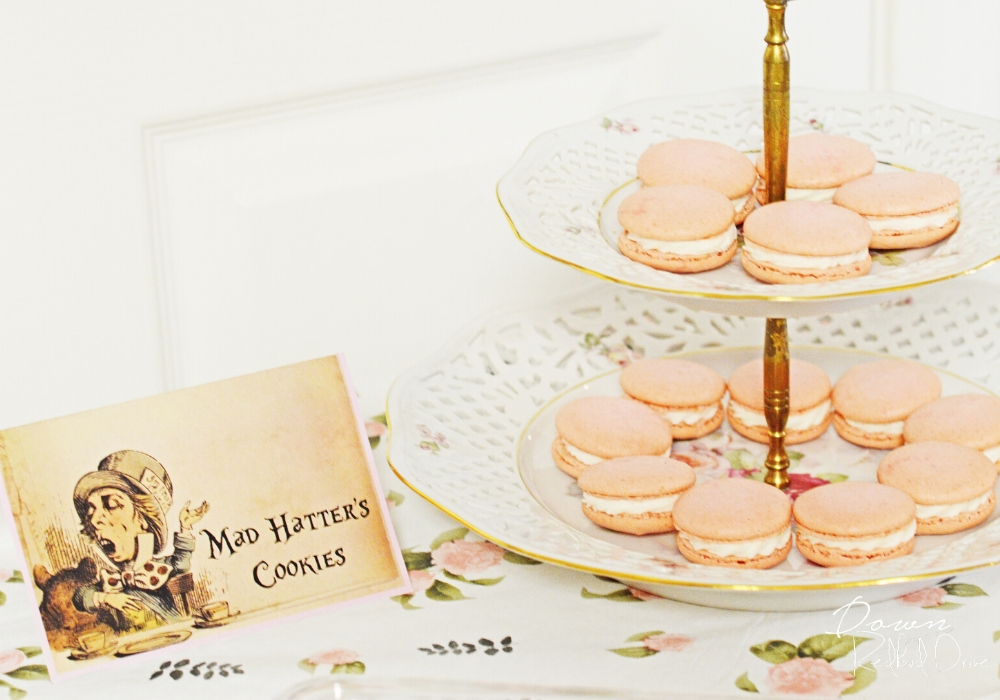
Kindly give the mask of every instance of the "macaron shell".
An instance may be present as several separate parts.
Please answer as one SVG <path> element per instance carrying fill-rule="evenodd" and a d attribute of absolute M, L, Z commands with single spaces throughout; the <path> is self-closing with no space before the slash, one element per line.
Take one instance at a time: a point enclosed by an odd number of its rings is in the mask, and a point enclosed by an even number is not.
<path fill-rule="evenodd" d="M 876 164 L 876 156 L 868 146 L 861 142 L 845 136 L 813 133 L 790 137 L 788 145 L 788 160 L 786 182 L 786 187 L 800 189 L 826 189 L 840 186 L 850 181 L 872 173 Z M 762 152 L 756 162 L 756 169 L 762 178 L 766 174 Z"/>
<path fill-rule="evenodd" d="M 643 248 L 636 241 L 629 239 L 623 231 L 619 236 L 618 243 L 619 251 L 624 255 L 634 261 L 659 270 L 682 274 L 702 272 L 722 267 L 735 257 L 739 244 L 734 240 L 730 247 L 721 252 L 690 256 L 677 255 Z"/>
<path fill-rule="evenodd" d="M 791 507 L 788 497 L 778 489 L 754 480 L 735 478 L 713 480 L 699 484 L 688 490 L 679 498 L 673 509 L 675 527 L 698 538 L 723 541 L 739 541 L 763 538 L 779 532 L 790 524 Z"/>
<path fill-rule="evenodd" d="M 822 368 L 793 356 L 790 361 L 789 373 L 790 395 L 790 411 L 794 413 L 815 407 L 830 397 L 832 386 L 828 375 Z M 763 387 L 763 359 L 755 359 L 740 366 L 733 371 L 728 380 L 728 386 L 731 397 L 744 406 L 759 412 L 764 411 Z"/>
<path fill-rule="evenodd" d="M 751 558 L 743 558 L 734 556 L 724 557 L 719 557 L 703 551 L 694 549 L 687 545 L 683 538 L 678 537 L 677 544 L 679 550 L 683 556 L 693 563 L 714 566 L 722 566 L 736 568 L 767 569 L 775 566 L 786 559 L 791 550 L 792 543 L 791 537 L 785 546 L 767 555 Z"/>
<path fill-rule="evenodd" d="M 773 284 L 804 284 L 829 282 L 863 276 L 871 269 L 872 261 L 870 255 L 859 262 L 823 269 L 805 269 L 783 268 L 767 263 L 762 263 L 752 258 L 744 250 L 741 260 L 744 269 L 752 276 L 766 283 Z"/>
<path fill-rule="evenodd" d="M 833 388 L 832 397 L 834 407 L 844 418 L 867 423 L 888 423 L 904 420 L 917 409 L 941 397 L 942 386 L 938 375 L 930 368 L 918 362 L 900 359 L 889 359 L 855 365 L 841 376 Z"/>
<path fill-rule="evenodd" d="M 628 398 L 601 396 L 587 396 L 568 403 L 557 413 L 555 421 L 557 432 L 566 442 L 587 453 L 607 459 L 618 457 L 644 455 L 662 455 L 668 452 L 672 443 L 672 437 L 669 424 L 647 406 Z"/>
<path fill-rule="evenodd" d="M 553 442 L 551 449 L 551 453 L 556 466 L 562 471 L 575 479 L 579 477 L 580 475 L 588 466 L 574 457 L 566 448 L 566 444 L 562 437 L 557 437 Z"/>
<path fill-rule="evenodd" d="M 680 407 L 693 407 L 710 405 L 721 401 L 726 391 L 726 381 L 714 370 L 702 364 L 682 359 L 662 358 L 638 360 L 623 369 L 620 378 L 621 385 L 626 394 L 638 400 L 663 406 Z"/>
<path fill-rule="evenodd" d="M 745 239 L 770 250 L 797 255 L 830 257 L 851 254 L 868 248 L 872 235 L 871 227 L 861 215 L 826 202 L 794 201 L 783 201 L 766 205 L 755 210 L 744 222 L 743 233 Z"/>
<path fill-rule="evenodd" d="M 880 250 L 891 250 L 921 248 L 934 244 L 946 238 L 956 231 L 960 222 L 958 214 L 942 227 L 930 227 L 902 232 L 896 232 L 888 229 L 873 233 L 870 248 Z"/>
<path fill-rule="evenodd" d="M 817 487 L 802 493 L 795 502 L 793 510 L 796 522 L 800 527 L 824 535 L 839 537 L 871 538 L 897 531 L 911 523 L 915 519 L 916 506 L 912 498 L 898 489 L 872 482 L 846 481 Z"/>
<path fill-rule="evenodd" d="M 960 188 L 954 181 L 940 174 L 924 172 L 900 171 L 875 173 L 850 181 L 839 187 L 834 196 L 833 203 L 861 214 L 883 217 L 904 216 L 931 212 L 956 205 L 960 197 Z"/>
<path fill-rule="evenodd" d="M 585 516 L 599 526 L 603 528 L 634 535 L 660 534 L 675 531 L 672 513 L 622 514 L 613 515 L 592 509 L 585 502 L 581 506 Z"/>
<path fill-rule="evenodd" d="M 874 449 L 887 450 L 902 446 L 904 442 L 902 435 L 894 435 L 883 433 L 870 433 L 851 425 L 838 413 L 834 412 L 832 421 L 837 434 L 846 441 L 859 446 Z"/>
<path fill-rule="evenodd" d="M 619 458 L 605 461 L 587 468 L 578 479 L 578 485 L 583 492 L 599 497 L 616 499 L 633 498 L 641 499 L 672 495 L 686 490 L 693 486 L 696 478 L 694 470 L 686 463 L 664 457 L 641 456 Z"/>
<path fill-rule="evenodd" d="M 915 537 L 894 548 L 878 549 L 870 551 L 850 550 L 835 550 L 797 536 L 796 541 L 796 547 L 804 557 L 816 564 L 827 567 L 844 566 L 854 566 L 891 559 L 912 553 L 915 545 Z"/>
<path fill-rule="evenodd" d="M 877 478 L 880 483 L 896 488 L 907 494 L 919 505 L 943 505 L 970 501 L 993 489 L 997 477 L 995 464 L 980 451 L 960 445 L 932 441 L 906 445 L 892 451 L 882 459 L 877 469 Z"/>
<path fill-rule="evenodd" d="M 822 423 L 814 427 L 804 430 L 786 430 L 785 445 L 791 445 L 801 444 L 819 438 L 829 428 L 831 421 L 830 414 Z M 731 411 L 727 415 L 730 425 L 734 431 L 748 439 L 763 444 L 769 444 L 769 435 L 766 427 L 756 426 L 748 426 L 733 415 Z"/>
<path fill-rule="evenodd" d="M 967 512 L 951 518 L 937 517 L 926 519 L 917 518 L 917 526 L 916 535 L 950 534 L 966 530 L 985 522 L 994 511 L 996 503 L 995 494 L 991 493 L 990 498 L 975 511 Z"/>
<path fill-rule="evenodd" d="M 756 179 L 756 171 L 747 156 L 730 146 L 716 142 L 698 139 L 676 139 L 653 145 L 641 154 L 637 163 L 637 175 L 645 186 L 652 186 L 684 183 L 703 186 L 717 191 L 732 200 L 749 193 Z"/>
<path fill-rule="evenodd" d="M 962 394 L 943 397 L 921 407 L 908 417 L 904 425 L 904 439 L 906 443 L 933 441 L 953 442 L 978 450 L 983 450 L 1000 445 L 1000 398 L 983 394 Z"/>
<path fill-rule="evenodd" d="M 618 219 L 623 228 L 638 237 L 674 242 L 699 240 L 718 235 L 726 231 L 734 223 L 735 211 L 730 199 L 714 190 L 694 185 L 679 184 L 643 188 L 625 198 L 619 206 Z"/>

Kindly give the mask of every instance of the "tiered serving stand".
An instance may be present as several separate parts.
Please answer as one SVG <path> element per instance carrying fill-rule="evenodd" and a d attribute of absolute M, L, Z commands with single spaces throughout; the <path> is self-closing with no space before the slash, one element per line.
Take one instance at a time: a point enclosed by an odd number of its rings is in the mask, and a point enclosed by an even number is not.
<path fill-rule="evenodd" d="M 678 552 L 672 535 L 640 538 L 601 530 L 582 517 L 575 482 L 554 468 L 549 454 L 558 407 L 586 393 L 617 394 L 618 367 L 633 359 L 680 353 L 716 368 L 723 376 L 758 353 L 764 332 L 765 402 L 770 441 L 767 451 L 723 429 L 699 441 L 675 443 L 675 450 L 699 466 L 699 479 L 741 474 L 757 475 L 778 488 L 800 488 L 845 478 L 873 481 L 882 452 L 849 446 L 830 430 L 819 440 L 786 451 L 784 441 L 788 407 L 789 325 L 795 342 L 790 351 L 825 368 L 834 380 L 852 365 L 874 359 L 872 353 L 918 359 L 937 369 L 947 395 L 1000 389 L 1000 311 L 988 302 L 988 288 L 962 281 L 931 293 L 917 288 L 975 271 L 1000 258 L 1000 123 L 947 110 L 917 99 L 888 94 L 803 91 L 789 100 L 789 65 L 784 26 L 785 0 L 764 0 L 769 14 L 763 100 L 757 90 L 635 103 L 590 121 L 542 134 L 498 185 L 497 195 L 516 235 L 535 251 L 613 282 L 582 296 L 485 319 L 435 357 L 399 378 L 389 395 L 390 465 L 413 489 L 479 534 L 523 555 L 611 577 L 670 598 L 719 607 L 759 610 L 805 610 L 841 607 L 858 594 L 868 603 L 916 590 L 952 573 L 1000 563 L 1000 526 L 997 515 L 971 531 L 950 536 L 920 537 L 913 555 L 861 566 L 825 569 L 809 564 L 795 553 L 776 569 L 757 571 L 691 565 Z M 617 206 L 636 187 L 635 162 L 648 145 L 671 138 L 696 137 L 720 141 L 750 153 L 764 149 L 768 201 L 784 200 L 788 135 L 813 130 L 849 135 L 871 145 L 882 169 L 898 167 L 944 173 L 962 187 L 962 225 L 951 238 L 925 249 L 876 255 L 872 272 L 864 277 L 813 285 L 765 285 L 745 274 L 737 258 L 719 270 L 687 276 L 659 271 L 628 260 L 617 252 Z"/>

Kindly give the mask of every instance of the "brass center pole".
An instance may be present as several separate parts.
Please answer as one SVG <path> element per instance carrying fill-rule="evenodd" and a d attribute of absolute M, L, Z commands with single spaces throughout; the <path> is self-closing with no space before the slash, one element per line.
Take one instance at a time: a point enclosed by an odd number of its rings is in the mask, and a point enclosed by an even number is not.
<path fill-rule="evenodd" d="M 763 65 L 764 69 L 763 109 L 764 127 L 764 153 L 766 198 L 768 203 L 785 200 L 789 129 L 790 63 L 784 21 L 787 0 L 765 0 L 769 21 Z M 767 318 L 764 347 L 764 406 L 769 438 L 769 450 L 765 463 L 767 470 L 765 482 L 782 489 L 787 489 L 789 460 L 785 448 L 786 425 L 789 411 L 789 357 L 786 319 L 781 318 Z"/>

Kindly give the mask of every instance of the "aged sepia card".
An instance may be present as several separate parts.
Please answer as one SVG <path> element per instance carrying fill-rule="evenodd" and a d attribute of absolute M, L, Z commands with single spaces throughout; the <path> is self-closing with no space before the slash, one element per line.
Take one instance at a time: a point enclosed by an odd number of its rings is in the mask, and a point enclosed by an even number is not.
<path fill-rule="evenodd" d="M 365 433 L 341 357 L 329 357 L 0 432 L 0 458 L 9 506 L 19 537 L 47 643 L 46 658 L 53 677 L 104 666 L 118 659 L 312 609 L 371 596 L 390 596 L 409 592 L 409 582 L 387 513 Z"/>

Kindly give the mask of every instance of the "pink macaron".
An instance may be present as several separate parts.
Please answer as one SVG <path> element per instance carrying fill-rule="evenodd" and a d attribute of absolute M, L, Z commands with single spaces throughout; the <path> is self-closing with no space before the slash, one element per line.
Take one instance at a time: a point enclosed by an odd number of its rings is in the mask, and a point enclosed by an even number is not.
<path fill-rule="evenodd" d="M 675 184 L 691 184 L 703 186 L 718 191 L 731 200 L 736 213 L 735 222 L 740 225 L 756 204 L 753 191 L 757 176 L 755 169 L 748 157 L 733 147 L 713 141 L 689 138 L 672 140 L 652 145 L 640 156 L 637 165 L 637 175 L 645 187 Z"/>
<path fill-rule="evenodd" d="M 643 188 L 623 199 L 618 211 L 619 222 L 623 228 L 618 240 L 620 253 L 633 260 L 656 269 L 677 273 L 694 273 L 721 267 L 735 256 L 737 248 L 737 232 L 734 222 L 735 212 L 729 199 L 717 191 L 697 185 L 677 184 Z"/>
<path fill-rule="evenodd" d="M 620 379 L 621 386 L 628 396 L 649 406 L 670 423 L 674 439 L 695 439 L 711 433 L 722 424 L 725 414 L 722 401 L 726 391 L 726 383 L 718 373 L 704 365 L 686 360 L 667 358 L 655 358 L 637 361 L 623 369 Z"/>
<path fill-rule="evenodd" d="M 744 223 L 743 234 L 742 264 L 748 273 L 763 282 L 781 284 L 795 284 L 829 282 L 866 275 L 871 268 L 872 260 L 868 248 L 872 233 L 870 226 L 859 214 L 829 203 L 802 201 L 786 201 L 767 205 L 755 210 Z"/>
<path fill-rule="evenodd" d="M 609 459 L 631 456 L 668 456 L 671 448 L 672 438 L 669 424 L 649 407 L 627 398 L 603 396 L 587 396 L 572 401 L 560 409 L 556 416 L 555 424 L 558 435 L 552 446 L 552 455 L 557 467 L 576 479 L 585 468 Z"/>
<path fill-rule="evenodd" d="M 876 164 L 876 157 L 871 148 L 861 142 L 846 136 L 817 133 L 812 133 L 790 137 L 788 147 L 788 158 L 785 201 L 798 201 L 831 202 L 838 187 L 853 180 L 872 173 Z M 757 161 L 756 168 L 761 179 L 758 183 L 756 191 L 758 200 L 766 204 L 766 192 L 763 185 L 765 174 L 764 158 L 762 153 Z"/>

